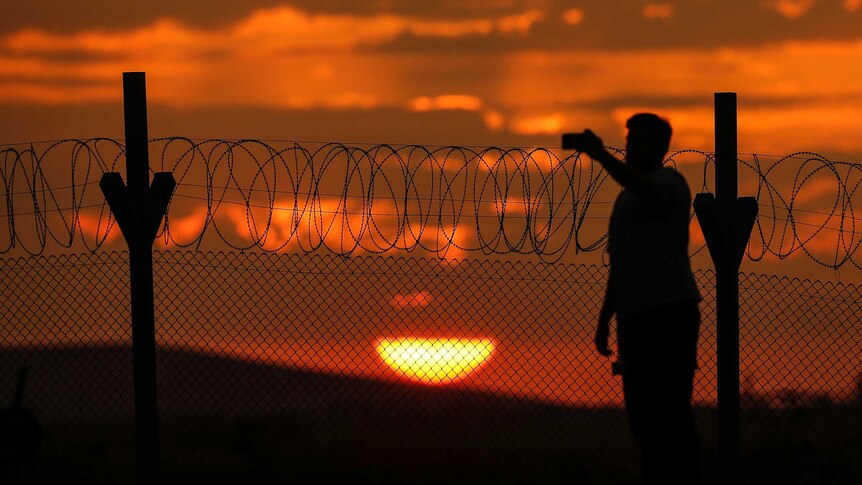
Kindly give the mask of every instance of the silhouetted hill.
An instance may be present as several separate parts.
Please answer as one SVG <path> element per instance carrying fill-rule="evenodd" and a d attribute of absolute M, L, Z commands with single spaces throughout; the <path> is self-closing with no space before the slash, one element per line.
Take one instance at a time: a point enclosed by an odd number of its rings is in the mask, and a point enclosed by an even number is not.
<path fill-rule="evenodd" d="M 278 414 L 296 414 L 319 413 L 346 418 L 424 419 L 461 417 L 475 421 L 499 418 L 512 413 L 569 412 L 564 408 L 520 398 L 460 388 L 456 386 L 431 386 L 337 375 L 281 367 L 186 351 L 160 350 L 157 355 L 157 372 L 160 412 L 165 415 L 210 414 L 239 417 Z M 133 412 L 132 357 L 131 347 L 97 347 L 13 349 L 0 349 L 0 393 L 6 392 L 10 403 L 19 365 L 27 365 L 31 368 L 23 404 L 43 419 L 83 417 L 131 416 Z"/>
<path fill-rule="evenodd" d="M 162 350 L 158 355 L 162 470 L 165 483 L 507 483 L 634 483 L 637 457 L 622 410 L 574 408 L 451 387 L 430 387 L 326 374 L 253 363 L 193 352 Z M 134 430 L 132 416 L 132 353 L 128 347 L 88 347 L 84 348 L 0 350 L 0 407 L 11 401 L 19 364 L 29 364 L 31 372 L 23 403 L 43 422 L 43 441 L 37 456 L 22 471 L 31 482 L 128 483 L 134 478 Z M 857 483 L 862 471 L 859 467 L 859 406 L 852 405 L 778 410 L 766 408 L 743 409 L 743 461 L 751 483 Z M 698 409 L 697 416 L 703 450 L 702 483 L 713 483 L 715 465 L 715 410 Z"/>
<path fill-rule="evenodd" d="M 525 477 L 544 483 L 602 473 L 610 476 L 631 474 L 631 467 L 622 468 L 600 456 L 613 448 L 629 462 L 634 464 L 633 447 L 618 443 L 627 428 L 621 411 L 576 409 L 507 396 L 450 387 L 436 387 L 341 376 L 253 363 L 193 352 L 163 350 L 158 353 L 160 444 L 166 483 L 223 483 L 240 481 L 250 483 L 418 483 L 524 481 Z M 38 457 L 24 469 L 36 482 L 73 478 L 88 483 L 123 483 L 134 478 L 134 431 L 132 415 L 132 353 L 127 347 L 89 347 L 57 349 L 0 349 L 0 393 L 7 389 L 11 400 L 18 365 L 29 364 L 31 372 L 23 404 L 43 422 L 44 438 Z"/>

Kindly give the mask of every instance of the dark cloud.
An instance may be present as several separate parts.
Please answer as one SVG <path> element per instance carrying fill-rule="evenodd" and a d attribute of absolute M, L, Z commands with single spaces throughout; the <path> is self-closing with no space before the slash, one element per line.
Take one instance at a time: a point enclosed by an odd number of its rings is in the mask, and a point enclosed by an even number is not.
<path fill-rule="evenodd" d="M 183 136 L 193 138 L 239 138 L 405 144 L 501 145 L 514 146 L 556 145 L 560 136 L 522 136 L 504 132 L 493 132 L 486 127 L 480 113 L 457 110 L 416 113 L 398 109 L 352 110 L 289 110 L 258 108 L 215 108 L 179 109 L 151 103 L 148 110 L 150 136 Z M 122 102 L 112 103 L 92 103 L 54 106 L 38 105 L 0 105 L 4 115 L 0 117 L 1 143 L 24 142 L 66 138 L 123 137 Z"/>
<path fill-rule="evenodd" d="M 724 2 L 709 0 L 671 2 L 675 11 L 670 19 L 645 19 L 642 6 L 648 2 L 636 1 L 615 2 L 589 1 L 580 3 L 578 7 L 583 13 L 583 19 L 579 25 L 568 25 L 562 20 L 567 7 L 558 6 L 548 10 L 544 19 L 532 27 L 529 36 L 476 36 L 459 39 L 433 39 L 404 36 L 398 42 L 382 47 L 386 49 L 416 51 L 436 51 L 456 48 L 460 50 L 495 51 L 522 49 L 560 50 L 581 49 L 616 49 L 701 48 L 754 45 L 791 40 L 800 41 L 823 40 L 849 40 L 862 39 L 862 9 L 852 13 L 846 11 L 839 2 L 818 2 L 802 17 L 791 19 L 782 16 L 776 12 L 759 7 L 753 2 Z"/>
<path fill-rule="evenodd" d="M 414 16 L 425 19 L 450 20 L 495 17 L 520 13 L 530 9 L 541 9 L 546 17 L 534 26 L 527 36 L 498 34 L 487 36 L 476 35 L 454 39 L 430 39 L 426 37 L 405 36 L 381 48 L 411 51 L 436 50 L 481 50 L 602 48 L 617 49 L 732 46 L 792 40 L 842 40 L 862 38 L 859 29 L 862 11 L 847 12 L 840 1 L 816 2 L 799 18 L 786 18 L 773 9 L 765 8 L 763 2 L 707 0 L 694 0 L 663 2 L 586 0 L 574 3 L 564 3 L 545 0 L 487 0 L 464 2 L 417 2 L 410 0 L 385 0 L 366 2 L 331 0 L 256 0 L 244 2 L 217 0 L 127 2 L 119 0 L 93 0 L 83 3 L 54 0 L 32 0 L 6 9 L 0 20 L 0 34 L 27 28 L 37 28 L 55 32 L 70 32 L 93 29 L 122 30 L 149 24 L 157 19 L 171 17 L 193 27 L 214 28 L 232 24 L 257 9 L 288 5 L 313 13 L 335 13 L 361 15 L 388 13 Z M 647 3 L 667 3 L 673 6 L 673 16 L 663 19 L 645 19 L 642 10 Z M 583 21 L 577 25 L 568 25 L 563 21 L 564 13 L 573 7 L 583 11 Z"/>
<path fill-rule="evenodd" d="M 633 106 L 650 106 L 659 109 L 692 108 L 710 105 L 713 100 L 713 93 L 706 93 L 701 96 L 691 96 L 683 95 L 671 97 L 663 96 L 617 96 L 598 99 L 586 102 L 568 103 L 562 103 L 557 106 L 561 108 L 584 108 L 592 110 L 609 111 L 620 107 Z M 783 108 L 792 109 L 793 107 L 840 101 L 853 103 L 861 101 L 857 99 L 849 99 L 845 96 L 795 95 L 752 96 L 742 92 L 740 102 L 746 109 L 771 108 Z"/>
<path fill-rule="evenodd" d="M 385 13 L 415 15 L 430 19 L 457 18 L 464 16 L 486 16 L 510 13 L 551 3 L 546 1 L 495 1 L 447 2 L 443 8 L 436 2 L 418 2 L 411 0 L 388 0 L 366 1 L 340 0 L 251 0 L 247 1 L 225 0 L 153 0 L 134 2 L 123 0 L 91 0 L 81 3 L 58 0 L 31 0 L 17 3 L 13 8 L 4 8 L 4 15 L 0 17 L 0 32 L 9 32 L 31 27 L 60 32 L 72 32 L 84 29 L 124 29 L 144 25 L 157 19 L 170 17 L 192 26 L 215 27 L 232 23 L 259 9 L 287 5 L 312 13 L 369 15 Z"/>

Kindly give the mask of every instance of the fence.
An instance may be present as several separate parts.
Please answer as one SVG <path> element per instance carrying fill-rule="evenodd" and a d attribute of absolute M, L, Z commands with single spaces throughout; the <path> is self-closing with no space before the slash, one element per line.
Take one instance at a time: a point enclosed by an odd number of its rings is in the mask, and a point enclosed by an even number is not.
<path fill-rule="evenodd" d="M 154 256 L 161 444 L 164 474 L 169 479 L 275 481 L 312 479 L 351 480 L 371 475 L 409 482 L 439 479 L 456 468 L 465 481 L 580 481 L 624 482 L 635 475 L 636 455 L 621 407 L 621 382 L 610 373 L 610 363 L 591 349 L 592 333 L 606 279 L 605 266 L 521 261 L 474 260 L 249 252 L 157 251 Z M 4 284 L 0 391 L 11 394 L 19 365 L 31 366 L 24 403 L 43 423 L 41 451 L 25 469 L 31 478 L 60 476 L 106 482 L 131 480 L 134 461 L 127 252 L 102 251 L 58 256 L 38 256 L 0 259 Z M 743 399 L 743 454 L 751 480 L 784 478 L 810 483 L 858 479 L 860 388 L 862 334 L 858 286 L 743 273 L 740 278 Z M 695 402 L 704 455 L 704 476 L 712 474 L 715 434 L 715 341 L 714 272 L 697 270 L 696 277 L 704 297 Z M 445 385 L 422 377 L 381 347 L 381 339 L 408 337 L 479 346 L 452 351 L 469 362 L 436 369 Z"/>
<path fill-rule="evenodd" d="M 435 480 L 456 468 L 465 480 L 624 482 L 634 475 L 635 453 L 623 414 L 620 383 L 590 344 L 606 276 L 602 260 L 613 187 L 594 163 L 547 149 L 322 144 L 171 138 L 150 141 L 151 149 L 180 182 L 156 241 L 155 284 L 161 448 L 166 479 L 348 480 L 372 475 L 407 481 Z M 31 367 L 23 403 L 43 424 L 43 447 L 22 472 L 35 479 L 59 477 L 111 482 L 131 480 L 134 460 L 127 255 L 102 195 L 94 186 L 103 172 L 120 170 L 125 156 L 122 143 L 98 138 L 1 149 L 6 211 L 0 229 L 4 316 L 0 344 L 0 385 L 12 395 L 19 366 Z M 860 337 L 858 286 L 743 273 L 740 282 L 744 469 L 751 480 L 859 481 Z M 757 154 L 740 161 L 741 194 L 757 194 L 760 213 L 747 251 L 748 261 L 789 260 L 798 255 L 828 268 L 858 268 L 854 207 L 860 165 L 832 161 L 815 154 L 794 154 L 767 164 Z M 711 271 L 697 271 L 703 318 L 695 399 L 707 478 L 715 472 L 715 277 Z M 669 156 L 695 192 L 710 192 L 712 153 L 684 150 Z M 692 223 L 692 257 L 707 261 L 702 236 Z M 14 441 L 0 446 L 0 457 L 14 454 Z"/>

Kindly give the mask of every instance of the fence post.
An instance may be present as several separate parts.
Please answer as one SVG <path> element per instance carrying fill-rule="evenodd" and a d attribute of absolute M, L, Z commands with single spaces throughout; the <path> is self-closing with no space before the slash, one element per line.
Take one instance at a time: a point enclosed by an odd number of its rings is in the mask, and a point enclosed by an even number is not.
<path fill-rule="evenodd" d="M 715 93 L 715 195 L 704 193 L 697 194 L 693 205 L 713 262 L 716 273 L 717 335 L 718 448 L 721 483 L 736 483 L 739 475 L 740 428 L 739 338 L 739 287 L 738 272 L 757 212 L 757 200 L 753 197 L 738 197 L 737 162 L 737 93 Z"/>
<path fill-rule="evenodd" d="M 103 174 L 100 187 L 120 228 L 129 250 L 134 384 L 136 472 L 137 482 L 141 484 L 157 483 L 159 476 L 158 425 L 156 386 L 154 310 L 152 246 L 176 183 L 170 172 L 156 173 L 150 186 L 149 173 L 147 115 L 145 72 L 123 72 L 124 113 L 127 177 L 125 186 L 120 174 L 115 172 Z"/>

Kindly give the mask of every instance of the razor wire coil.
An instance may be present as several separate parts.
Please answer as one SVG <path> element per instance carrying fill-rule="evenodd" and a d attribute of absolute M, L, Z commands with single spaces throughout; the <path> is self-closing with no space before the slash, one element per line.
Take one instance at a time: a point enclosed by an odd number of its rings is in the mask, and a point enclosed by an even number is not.
<path fill-rule="evenodd" d="M 558 261 L 567 251 L 590 252 L 605 249 L 607 230 L 596 232 L 596 225 L 609 218 L 607 188 L 616 187 L 602 168 L 576 151 L 566 154 L 547 148 L 484 147 L 321 143 L 298 143 L 246 139 L 234 140 L 169 137 L 150 140 L 150 148 L 156 171 L 171 171 L 178 183 L 170 208 L 157 237 L 168 246 L 200 249 L 206 235 L 236 250 L 258 249 L 269 252 L 295 250 L 310 252 L 324 249 L 343 256 L 421 249 L 445 258 L 448 252 L 494 254 L 534 254 L 547 263 Z M 125 162 L 125 148 L 120 140 L 96 138 L 85 140 L 61 140 L 40 144 L 4 146 L 0 152 L 4 205 L 0 219 L 0 255 L 18 251 L 36 256 L 52 246 L 67 248 L 81 242 L 86 251 L 97 251 L 108 241 L 115 222 L 97 184 L 102 173 L 120 171 Z M 770 255 L 782 260 L 800 251 L 818 264 L 837 270 L 847 264 L 862 270 L 854 257 L 860 243 L 853 203 L 862 177 L 861 164 L 833 161 L 813 152 L 796 152 L 766 164 L 758 154 L 738 159 L 742 193 L 753 193 L 761 207 L 746 255 L 753 262 Z M 679 150 L 668 155 L 666 165 L 700 166 L 696 177 L 687 176 L 692 192 L 711 192 L 714 153 L 697 150 Z M 190 231 L 184 212 L 197 211 L 199 228 Z M 809 207 L 813 193 L 816 199 L 832 198 L 829 203 Z M 704 243 L 692 244 L 692 256 L 705 249 Z M 609 148 L 617 156 L 624 156 L 623 149 Z"/>

